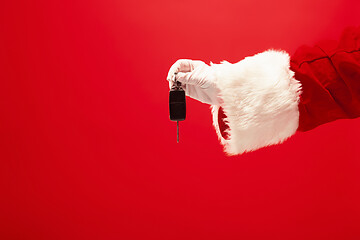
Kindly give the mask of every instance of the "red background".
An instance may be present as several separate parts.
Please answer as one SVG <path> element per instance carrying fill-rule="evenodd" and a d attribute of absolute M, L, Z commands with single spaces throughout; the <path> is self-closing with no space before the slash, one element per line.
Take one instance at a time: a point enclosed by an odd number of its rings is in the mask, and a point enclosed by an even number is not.
<path fill-rule="evenodd" d="M 169 68 L 179 58 L 199 59 L 209 63 L 224 60 L 235 62 L 245 57 L 270 48 L 280 48 L 292 53 L 302 44 L 312 44 L 321 39 L 337 39 L 345 26 L 360 24 L 360 4 L 358 0 L 237 1 L 233 0 L 133 1 L 10 1 L 2 2 L 0 11 L 0 239 L 294 239 L 360 239 L 360 179 L 359 120 L 340 120 L 304 133 L 298 133 L 284 144 L 263 149 L 240 156 L 226 157 L 212 127 L 208 105 L 188 99 L 187 121 L 180 123 L 181 143 L 176 144 L 176 124 L 168 119 L 168 85 L 165 79 Z"/>

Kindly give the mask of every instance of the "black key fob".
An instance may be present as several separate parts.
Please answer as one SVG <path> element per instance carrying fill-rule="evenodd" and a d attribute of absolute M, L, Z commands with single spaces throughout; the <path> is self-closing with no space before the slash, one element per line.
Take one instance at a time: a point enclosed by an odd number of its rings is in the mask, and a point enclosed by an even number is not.
<path fill-rule="evenodd" d="M 169 104 L 170 120 L 175 121 L 181 121 L 185 120 L 186 116 L 186 101 L 185 92 L 182 88 L 180 82 L 176 81 L 174 85 L 171 89 L 169 93 Z"/>

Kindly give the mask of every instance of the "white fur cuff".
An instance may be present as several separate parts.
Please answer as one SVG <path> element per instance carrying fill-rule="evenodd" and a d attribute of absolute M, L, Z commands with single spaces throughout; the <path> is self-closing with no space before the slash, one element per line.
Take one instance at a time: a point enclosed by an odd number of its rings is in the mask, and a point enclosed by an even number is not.
<path fill-rule="evenodd" d="M 213 120 L 214 125 L 220 140 L 225 147 L 225 152 L 231 155 L 239 154 L 282 142 L 294 134 L 298 128 L 299 116 L 298 105 L 301 87 L 301 85 L 294 77 L 294 73 L 290 70 L 289 65 L 290 58 L 288 54 L 282 51 L 269 50 L 247 58 L 237 63 L 233 64 L 225 61 L 220 64 L 210 64 L 215 69 L 217 77 L 217 85 L 220 90 L 220 96 L 223 101 L 222 107 L 227 117 L 224 119 L 229 127 L 228 132 L 229 139 L 222 138 L 218 125 L 218 110 L 219 106 L 212 106 Z"/>

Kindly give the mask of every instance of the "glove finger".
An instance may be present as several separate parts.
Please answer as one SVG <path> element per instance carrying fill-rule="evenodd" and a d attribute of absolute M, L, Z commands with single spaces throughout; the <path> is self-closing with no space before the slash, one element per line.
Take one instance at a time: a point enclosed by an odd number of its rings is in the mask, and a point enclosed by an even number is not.
<path fill-rule="evenodd" d="M 205 69 L 206 65 L 204 64 L 196 68 L 191 72 L 187 73 L 178 73 L 176 77 L 177 80 L 185 84 L 189 84 L 199 86 L 197 87 L 207 88 L 209 85 L 211 80 L 208 75 L 208 70 Z"/>
<path fill-rule="evenodd" d="M 178 72 L 189 72 L 193 70 L 194 68 L 194 67 L 192 63 L 194 61 L 187 59 L 179 59 L 171 66 L 168 73 L 167 78 L 168 81 L 173 81 L 174 74 Z"/>

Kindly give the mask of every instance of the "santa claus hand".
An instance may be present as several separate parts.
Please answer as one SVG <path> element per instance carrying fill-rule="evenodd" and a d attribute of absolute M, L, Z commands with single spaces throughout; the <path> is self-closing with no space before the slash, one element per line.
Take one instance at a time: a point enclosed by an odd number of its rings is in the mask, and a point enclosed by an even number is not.
<path fill-rule="evenodd" d="M 170 89 L 174 83 L 175 79 L 175 74 L 176 72 L 176 80 L 182 83 L 182 86 L 187 96 L 188 96 L 204 103 L 215 105 L 219 105 L 219 97 L 218 99 L 219 90 L 216 84 L 216 75 L 214 69 L 210 66 L 201 61 L 197 60 L 180 59 L 173 64 L 168 73 L 167 79 L 169 82 Z"/>

